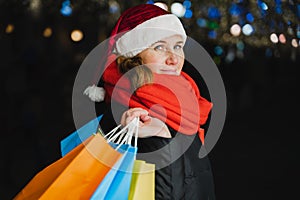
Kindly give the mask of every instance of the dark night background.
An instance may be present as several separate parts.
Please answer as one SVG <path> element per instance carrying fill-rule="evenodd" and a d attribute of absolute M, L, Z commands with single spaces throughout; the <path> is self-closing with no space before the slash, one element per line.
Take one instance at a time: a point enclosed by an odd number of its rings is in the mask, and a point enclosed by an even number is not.
<path fill-rule="evenodd" d="M 0 199 L 12 199 L 28 182 L 35 174 L 51 163 L 60 158 L 60 141 L 75 130 L 72 113 L 72 90 L 77 71 L 85 57 L 94 47 L 109 36 L 111 30 L 119 15 L 109 11 L 112 2 L 119 2 L 120 11 L 145 1 L 98 1 L 94 0 L 86 1 L 72 1 L 74 13 L 70 16 L 62 16 L 59 11 L 63 1 L 43 1 L 39 13 L 32 12 L 31 0 L 12 0 L 10 1 L 0 1 L 0 42 L 1 62 L 0 67 L 1 105 L 0 120 L 1 124 L 0 167 Z M 244 57 L 236 58 L 230 62 L 225 62 L 225 54 L 217 56 L 213 49 L 221 40 L 205 39 L 201 32 L 194 31 L 193 26 L 184 19 L 188 28 L 187 33 L 204 47 L 215 61 L 222 76 L 225 85 L 227 97 L 227 115 L 225 125 L 220 139 L 210 154 L 215 180 L 217 199 L 299 199 L 299 149 L 298 131 L 299 87 L 300 47 L 295 48 L 288 44 L 273 44 L 262 46 L 257 46 L 245 43 Z M 68 35 L 75 28 L 84 30 L 84 39 L 79 42 L 73 42 Z M 51 27 L 53 32 L 51 36 L 47 38 L 42 35 L 45 27 Z M 192 6 L 202 6 L 206 1 L 192 1 Z M 8 34 L 6 30 L 8 24 L 14 24 L 14 30 Z M 266 56 L 266 48 L 271 48 L 274 54 Z M 225 52 L 233 44 L 223 44 Z M 222 1 L 224 7 L 232 1 Z M 295 19 L 299 24 L 299 16 Z"/>

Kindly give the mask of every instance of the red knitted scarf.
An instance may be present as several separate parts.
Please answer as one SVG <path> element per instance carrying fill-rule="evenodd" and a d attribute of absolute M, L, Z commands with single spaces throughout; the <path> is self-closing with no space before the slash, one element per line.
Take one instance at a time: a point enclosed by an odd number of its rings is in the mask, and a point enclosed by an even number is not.
<path fill-rule="evenodd" d="M 196 84 L 190 76 L 183 72 L 182 71 L 180 76 L 156 74 L 153 75 L 154 79 L 153 84 L 148 84 L 139 88 L 134 92 L 132 92 L 130 82 L 126 76 L 122 76 L 118 70 L 115 62 L 112 62 L 104 72 L 103 79 L 105 83 L 105 88 L 108 95 L 106 101 L 110 101 L 112 99 L 130 108 L 136 107 L 140 107 L 149 111 L 149 115 L 158 118 L 177 131 L 189 135 L 194 135 L 197 131 L 203 144 L 204 140 L 204 133 L 203 129 L 200 129 L 200 125 L 202 125 L 206 122 L 209 113 L 212 107 L 212 103 L 200 96 L 199 90 Z M 113 55 L 109 60 L 114 59 Z"/>

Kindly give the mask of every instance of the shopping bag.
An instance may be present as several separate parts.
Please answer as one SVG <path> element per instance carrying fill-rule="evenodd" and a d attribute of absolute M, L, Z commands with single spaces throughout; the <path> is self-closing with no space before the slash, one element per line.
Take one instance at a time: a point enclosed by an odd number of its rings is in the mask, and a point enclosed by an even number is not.
<path fill-rule="evenodd" d="M 124 153 L 122 157 L 116 164 L 109 172 L 105 177 L 96 190 L 91 198 L 91 200 L 114 200 L 112 199 L 121 200 L 127 200 L 127 197 L 129 193 L 133 165 L 136 153 L 137 152 L 137 148 L 129 146 L 128 147 L 124 147 L 119 150 Z"/>
<path fill-rule="evenodd" d="M 143 199 L 144 200 L 154 200 L 155 198 L 155 166 L 154 164 L 146 163 L 145 161 L 141 160 L 135 160 L 134 162 L 133 171 L 130 189 L 129 193 L 128 200 L 139 200 Z"/>
<path fill-rule="evenodd" d="M 136 157 L 137 148 L 136 139 L 133 147 L 131 144 L 132 137 L 134 133 L 136 134 L 135 138 L 137 138 L 139 119 L 137 118 L 129 124 L 116 134 L 113 134 L 114 138 L 119 137 L 119 140 L 116 142 L 110 142 L 111 145 L 119 151 L 123 155 L 113 167 L 105 177 L 100 184 L 96 190 L 90 200 L 127 200 L 129 192 L 132 173 L 133 164 Z M 122 140 L 121 133 L 126 130 L 126 135 Z M 112 141 L 109 138 L 108 141 Z"/>
<path fill-rule="evenodd" d="M 64 156 L 73 149 L 84 141 L 92 135 L 92 134 L 97 132 L 98 126 L 101 119 L 103 115 L 100 115 L 83 126 L 68 136 L 60 142 L 61 150 L 61 155 Z"/>
<path fill-rule="evenodd" d="M 91 136 L 63 157 L 40 172 L 20 191 L 14 199 L 73 199 L 89 199 L 102 180 L 111 168 L 118 160 L 121 156 L 121 154 L 109 145 L 105 139 L 99 133 Z"/>

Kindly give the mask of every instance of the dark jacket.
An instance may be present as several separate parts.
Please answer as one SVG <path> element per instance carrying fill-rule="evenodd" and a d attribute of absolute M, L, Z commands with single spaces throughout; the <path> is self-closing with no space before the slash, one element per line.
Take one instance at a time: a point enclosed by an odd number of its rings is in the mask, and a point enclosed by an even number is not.
<path fill-rule="evenodd" d="M 137 159 L 145 160 L 146 162 L 155 164 L 156 168 L 155 175 L 155 199 L 160 200 L 181 200 L 179 199 L 188 200 L 213 200 L 215 199 L 213 178 L 209 160 L 207 156 L 200 159 L 198 155 L 202 144 L 197 134 L 190 136 L 178 133 L 173 129 L 169 127 L 172 138 L 153 137 L 145 138 L 138 138 L 138 152 Z M 119 111 L 113 117 L 110 106 L 108 105 L 100 124 L 102 130 L 106 133 L 119 124 L 121 115 L 127 108 L 121 106 L 117 104 L 113 106 L 120 106 L 115 110 Z"/>

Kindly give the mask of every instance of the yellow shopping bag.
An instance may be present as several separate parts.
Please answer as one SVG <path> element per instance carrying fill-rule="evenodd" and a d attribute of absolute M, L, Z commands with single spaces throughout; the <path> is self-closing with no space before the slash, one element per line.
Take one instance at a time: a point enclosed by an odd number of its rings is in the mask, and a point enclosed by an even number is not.
<path fill-rule="evenodd" d="M 17 195 L 14 199 L 16 200 L 33 199 L 31 200 L 42 199 L 89 199 L 99 184 L 111 168 L 117 161 L 121 157 L 121 153 L 120 153 L 110 146 L 107 142 L 99 133 L 91 136 L 83 143 L 78 146 L 63 157 L 47 167 L 37 174 Z"/>
<path fill-rule="evenodd" d="M 155 198 L 155 166 L 154 164 L 146 163 L 145 161 L 141 160 L 135 160 L 134 162 L 133 171 L 130 189 L 128 199 L 131 200 L 142 200 L 140 199 L 147 200 L 154 200 Z"/>

